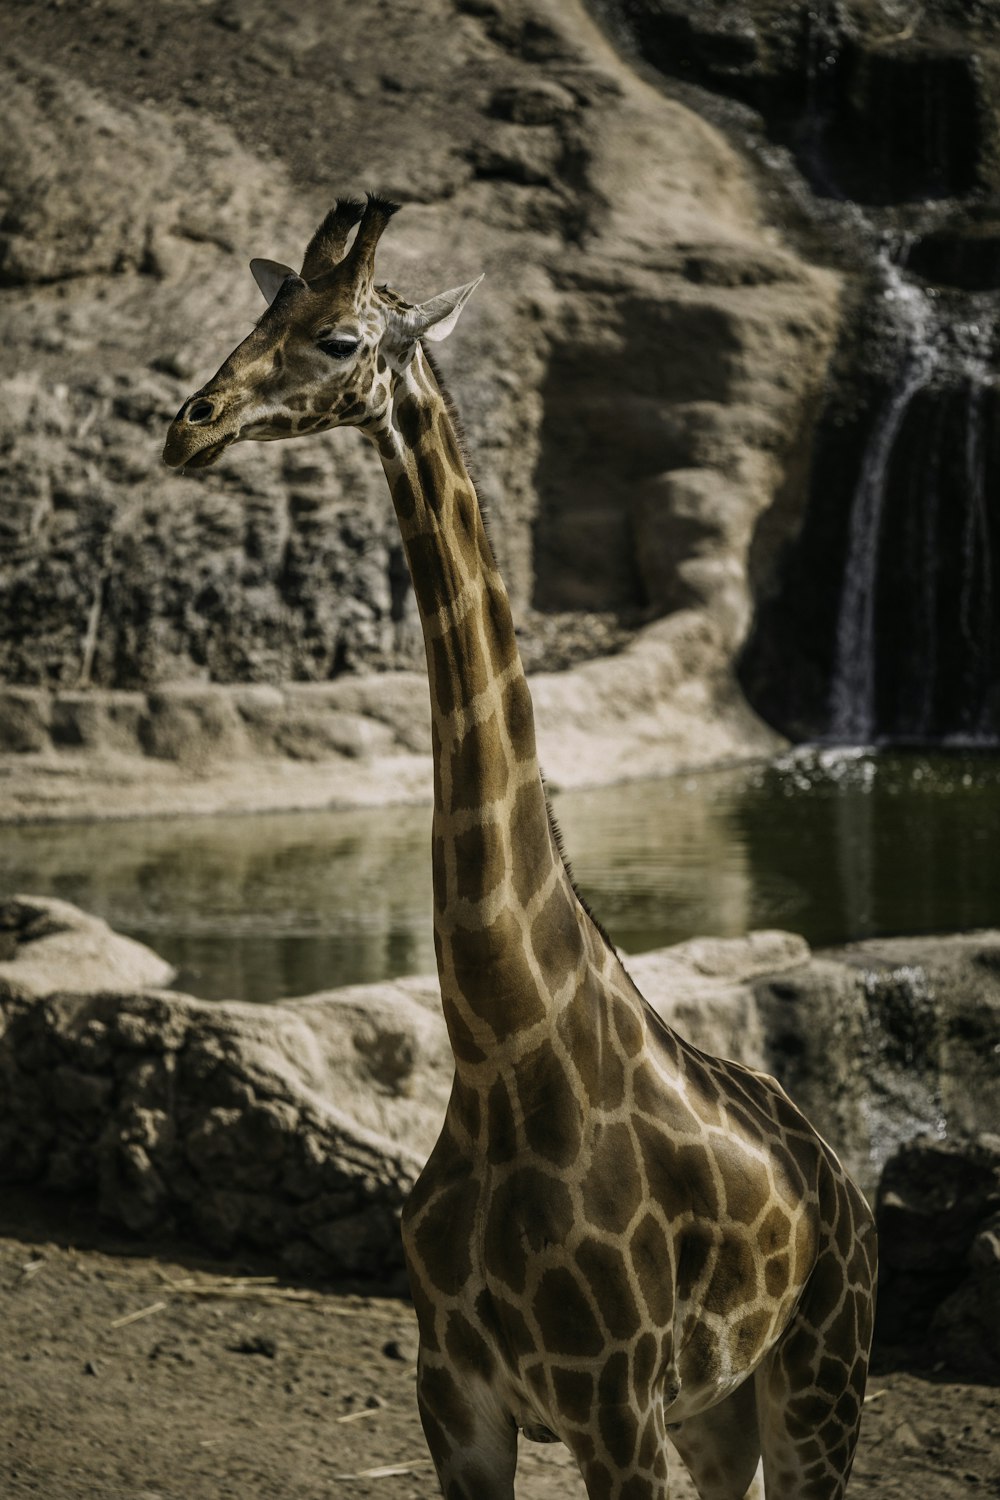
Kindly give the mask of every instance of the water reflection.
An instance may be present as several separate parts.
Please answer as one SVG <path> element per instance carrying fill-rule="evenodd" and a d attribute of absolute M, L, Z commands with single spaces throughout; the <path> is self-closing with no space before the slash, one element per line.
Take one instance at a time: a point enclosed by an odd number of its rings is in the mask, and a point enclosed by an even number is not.
<path fill-rule="evenodd" d="M 151 945 L 179 969 L 178 987 L 201 996 L 259 1001 L 387 975 L 433 970 L 434 958 L 430 929 L 429 810 L 399 806 L 388 810 L 139 821 L 125 823 L 14 828 L 0 831 L 0 887 L 6 893 L 19 890 L 62 897 L 106 918 L 115 928 Z"/>
<path fill-rule="evenodd" d="M 779 762 L 558 797 L 556 809 L 579 884 L 620 946 L 633 953 L 698 935 L 734 936 L 756 927 L 781 926 L 802 932 L 816 947 L 879 934 L 966 929 L 1000 923 L 1000 762 L 994 757 L 818 752 Z M 204 996 L 261 1000 L 434 968 L 430 921 L 429 810 L 416 807 L 381 810 L 5 829 L 0 836 L 0 890 L 58 895 L 107 918 L 116 928 L 149 943 L 179 968 L 179 987 Z"/>

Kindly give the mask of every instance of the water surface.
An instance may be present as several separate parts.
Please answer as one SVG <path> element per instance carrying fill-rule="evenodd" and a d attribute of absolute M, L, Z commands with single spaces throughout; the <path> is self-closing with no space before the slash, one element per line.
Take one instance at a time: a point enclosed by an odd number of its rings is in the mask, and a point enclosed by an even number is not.
<path fill-rule="evenodd" d="M 758 765 L 559 796 L 554 805 L 578 883 L 619 946 L 634 953 L 699 935 L 735 936 L 759 926 L 801 931 L 815 947 L 871 936 L 965 929 L 1000 924 L 1000 760 L 994 756 L 819 752 Z M 0 831 L 0 891 L 57 895 L 105 917 L 114 927 L 150 944 L 181 971 L 177 986 L 197 995 L 264 1000 L 434 968 L 430 915 L 429 808 L 406 808 L 10 828 Z"/>

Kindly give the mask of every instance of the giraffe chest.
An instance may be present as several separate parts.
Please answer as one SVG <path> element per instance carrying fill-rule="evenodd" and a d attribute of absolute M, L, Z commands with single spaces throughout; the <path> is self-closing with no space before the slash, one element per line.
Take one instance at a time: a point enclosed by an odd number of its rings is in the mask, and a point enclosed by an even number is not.
<path fill-rule="evenodd" d="M 567 1277 L 579 1231 L 579 1206 L 567 1182 L 567 1174 L 528 1153 L 513 1152 L 503 1161 L 490 1160 L 487 1153 L 461 1148 L 446 1129 L 425 1168 L 403 1215 L 403 1237 L 412 1281 L 424 1289 L 414 1293 L 423 1337 L 447 1341 L 449 1326 L 462 1327 L 462 1318 L 473 1324 L 504 1366 L 516 1372 L 543 1341 L 533 1312 L 542 1283 L 554 1275 Z"/>

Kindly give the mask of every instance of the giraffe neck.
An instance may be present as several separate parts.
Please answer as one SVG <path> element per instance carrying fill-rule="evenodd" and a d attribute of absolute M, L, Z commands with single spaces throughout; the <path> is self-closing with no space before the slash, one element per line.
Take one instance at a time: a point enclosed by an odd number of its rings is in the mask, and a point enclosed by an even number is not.
<path fill-rule="evenodd" d="M 433 871 L 435 941 L 444 1010 L 459 1073 L 501 1065 L 555 1019 L 572 997 L 596 935 L 574 892 L 552 830 L 538 764 L 532 706 L 517 646 L 508 597 L 485 533 L 475 489 L 462 458 L 450 412 L 429 364 L 419 349 L 411 363 L 395 376 L 388 414 L 373 438 L 379 448 L 397 515 L 420 614 L 429 674 L 434 764 Z"/>

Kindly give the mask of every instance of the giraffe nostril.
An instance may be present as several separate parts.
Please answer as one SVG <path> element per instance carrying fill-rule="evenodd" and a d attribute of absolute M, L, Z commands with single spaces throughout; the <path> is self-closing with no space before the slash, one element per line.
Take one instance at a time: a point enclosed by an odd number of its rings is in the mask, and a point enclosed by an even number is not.
<path fill-rule="evenodd" d="M 214 414 L 214 408 L 212 403 L 205 399 L 199 399 L 192 404 L 187 413 L 187 421 L 195 423 L 203 423 L 211 419 Z"/>

